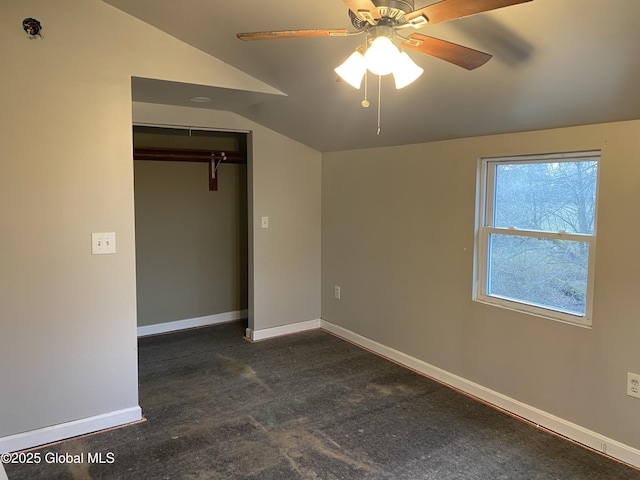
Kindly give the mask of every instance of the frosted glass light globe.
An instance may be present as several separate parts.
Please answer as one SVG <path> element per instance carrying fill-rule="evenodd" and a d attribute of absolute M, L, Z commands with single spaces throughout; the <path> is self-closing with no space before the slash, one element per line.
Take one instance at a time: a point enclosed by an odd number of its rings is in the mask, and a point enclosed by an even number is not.
<path fill-rule="evenodd" d="M 373 40 L 372 44 L 367 50 L 364 56 L 367 67 L 373 74 L 380 75 L 386 75 L 392 72 L 395 68 L 400 58 L 400 52 L 389 37 L 383 36 L 379 36 Z"/>
<path fill-rule="evenodd" d="M 393 72 L 396 88 L 400 89 L 408 85 L 417 79 L 425 71 L 414 62 L 413 61 L 406 52 L 401 52 L 396 67 Z"/>
<path fill-rule="evenodd" d="M 334 69 L 337 74 L 344 80 L 355 88 L 359 90 L 366 70 L 366 64 L 365 59 L 361 53 L 356 50 L 344 63 Z"/>

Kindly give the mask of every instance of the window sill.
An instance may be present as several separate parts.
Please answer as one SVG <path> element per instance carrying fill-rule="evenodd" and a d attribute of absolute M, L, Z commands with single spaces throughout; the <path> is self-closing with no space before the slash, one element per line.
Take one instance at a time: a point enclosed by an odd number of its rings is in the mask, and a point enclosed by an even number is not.
<path fill-rule="evenodd" d="M 592 323 L 590 316 L 581 317 L 530 305 L 507 300 L 498 297 L 484 296 L 479 296 L 473 299 L 475 302 L 515 312 L 557 322 L 588 329 L 592 329 Z"/>

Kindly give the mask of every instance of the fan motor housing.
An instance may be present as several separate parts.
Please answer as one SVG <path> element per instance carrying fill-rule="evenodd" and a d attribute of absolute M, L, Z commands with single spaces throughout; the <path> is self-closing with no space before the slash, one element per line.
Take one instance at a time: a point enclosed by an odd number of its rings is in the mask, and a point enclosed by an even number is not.
<path fill-rule="evenodd" d="M 382 17 L 380 22 L 389 25 L 397 25 L 406 23 L 404 15 L 413 11 L 414 11 L 414 0 L 373 0 L 374 4 Z M 349 13 L 353 26 L 360 30 L 365 28 L 370 25 L 368 22 L 359 18 L 350 10 Z"/>
<path fill-rule="evenodd" d="M 388 17 L 393 18 L 401 16 L 414 10 L 414 0 L 373 0 L 374 4 L 380 12 L 383 17 Z"/>

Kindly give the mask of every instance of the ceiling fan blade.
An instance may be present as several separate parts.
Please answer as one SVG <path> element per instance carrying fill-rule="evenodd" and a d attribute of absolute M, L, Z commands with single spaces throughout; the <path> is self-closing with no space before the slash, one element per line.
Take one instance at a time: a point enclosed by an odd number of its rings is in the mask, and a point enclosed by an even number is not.
<path fill-rule="evenodd" d="M 360 19 L 368 22 L 373 25 L 377 24 L 377 20 L 381 19 L 381 16 L 374 3 L 370 0 L 343 0 L 349 9 Z"/>
<path fill-rule="evenodd" d="M 405 15 L 407 22 L 416 27 L 420 27 L 456 19 L 501 8 L 514 5 L 528 2 L 533 0 L 442 0 L 442 1 L 414 11 Z"/>
<path fill-rule="evenodd" d="M 313 29 L 309 30 L 293 30 L 271 31 L 238 33 L 236 37 L 243 41 L 266 40 L 274 39 L 295 38 L 322 37 L 331 36 L 346 36 L 348 33 L 346 29 Z"/>
<path fill-rule="evenodd" d="M 466 47 L 450 42 L 417 33 L 412 33 L 402 44 L 403 47 L 423 53 L 462 67 L 468 70 L 472 70 L 479 67 L 492 58 L 492 55 Z"/>

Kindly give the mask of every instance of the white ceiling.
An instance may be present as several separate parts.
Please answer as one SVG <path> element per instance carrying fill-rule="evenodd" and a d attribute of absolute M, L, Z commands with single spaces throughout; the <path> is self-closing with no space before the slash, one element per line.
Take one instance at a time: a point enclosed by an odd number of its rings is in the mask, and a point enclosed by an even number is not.
<path fill-rule="evenodd" d="M 397 91 L 388 77 L 383 77 L 381 135 L 376 135 L 377 81 L 369 83 L 370 109 L 361 108 L 363 93 L 336 79 L 334 69 L 361 43 L 362 37 L 328 37 L 245 42 L 236 39 L 236 32 L 291 29 L 342 28 L 352 29 L 347 8 L 341 0 L 103 0 L 108 3 L 241 70 L 287 94 L 279 96 L 139 79 L 133 82 L 133 100 L 232 111 L 321 151 L 331 151 L 425 142 L 453 138 L 551 128 L 640 118 L 640 0 L 539 0 L 420 29 L 424 33 L 492 54 L 495 58 L 473 72 L 415 52 L 408 53 L 426 72 L 414 84 Z M 211 96 L 211 104 L 194 104 L 187 99 L 193 96 Z M 416 0 L 416 9 L 435 2 L 428 0 Z"/>

